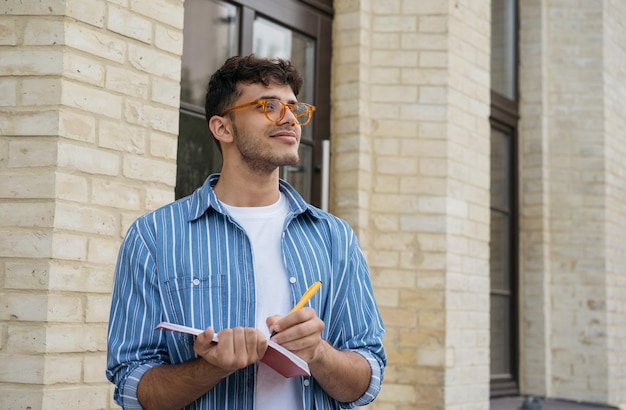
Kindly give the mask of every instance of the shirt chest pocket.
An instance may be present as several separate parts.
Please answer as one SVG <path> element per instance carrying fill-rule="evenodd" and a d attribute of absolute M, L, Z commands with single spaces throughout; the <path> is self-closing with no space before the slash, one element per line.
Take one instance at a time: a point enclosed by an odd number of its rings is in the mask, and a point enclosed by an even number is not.
<path fill-rule="evenodd" d="M 219 274 L 205 277 L 186 276 L 168 279 L 165 286 L 166 290 L 165 300 L 168 305 L 165 309 L 171 313 L 169 320 L 182 325 L 203 329 L 210 326 L 217 330 L 224 328 L 224 319 L 228 314 L 228 306 L 227 302 L 228 288 L 226 281 L 226 275 Z"/>

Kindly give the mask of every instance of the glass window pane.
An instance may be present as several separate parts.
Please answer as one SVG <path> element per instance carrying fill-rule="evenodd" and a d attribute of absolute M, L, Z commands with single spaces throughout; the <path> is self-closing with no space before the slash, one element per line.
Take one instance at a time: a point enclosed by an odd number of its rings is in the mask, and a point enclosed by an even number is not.
<path fill-rule="evenodd" d="M 491 300 L 490 330 L 491 334 L 490 341 L 490 367 L 492 376 L 510 376 L 512 373 L 511 358 L 511 336 L 510 305 L 508 297 L 498 296 L 492 295 Z"/>
<path fill-rule="evenodd" d="M 203 108 L 207 84 L 211 74 L 219 68 L 227 58 L 237 54 L 239 41 L 238 32 L 239 16 L 237 7 L 223 1 L 211 0 L 185 0 L 184 6 L 185 16 L 183 35 L 184 37 L 182 63 L 181 92 L 181 101 L 198 106 Z"/>
<path fill-rule="evenodd" d="M 238 8 L 224 1 L 212 0 L 185 0 L 184 44 L 183 48 L 181 82 L 181 110 L 180 117 L 177 162 L 177 178 L 175 191 L 176 199 L 188 195 L 201 185 L 209 174 L 221 170 L 221 155 L 208 129 L 204 115 L 204 102 L 207 84 L 211 74 L 220 67 L 227 58 L 237 54 L 239 41 L 238 33 L 239 15 Z"/>
<path fill-rule="evenodd" d="M 496 211 L 491 211 L 490 236 L 490 266 L 491 290 L 510 291 L 511 259 L 510 251 L 511 249 L 511 243 L 510 218 Z"/>
<path fill-rule="evenodd" d="M 491 185 L 490 189 L 491 195 L 491 206 L 499 209 L 503 211 L 509 211 L 511 206 L 511 186 L 512 180 L 511 161 L 512 139 L 508 134 L 496 129 L 492 129 L 491 138 Z"/>
<path fill-rule="evenodd" d="M 300 162 L 297 166 L 286 166 L 281 169 L 281 177 L 289 182 L 303 197 L 307 202 L 311 202 L 312 164 L 312 146 L 301 144 L 299 148 Z"/>
<path fill-rule="evenodd" d="M 222 162 L 221 155 L 208 129 L 204 116 L 199 114 L 186 111 L 181 111 L 180 116 L 180 134 L 178 142 L 177 173 L 177 178 L 175 192 L 176 199 L 190 194 L 203 183 L 207 176 L 220 170 Z"/>
<path fill-rule="evenodd" d="M 516 100 L 516 35 L 515 31 L 516 23 L 515 19 L 516 11 L 516 0 L 493 0 L 491 3 L 492 10 L 491 39 L 491 88 L 495 91 L 512 100 Z"/>

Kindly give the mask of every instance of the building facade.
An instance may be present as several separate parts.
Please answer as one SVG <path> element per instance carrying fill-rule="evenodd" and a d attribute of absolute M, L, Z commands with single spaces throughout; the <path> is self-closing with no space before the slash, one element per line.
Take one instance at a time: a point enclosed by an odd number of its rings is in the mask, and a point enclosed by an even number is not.
<path fill-rule="evenodd" d="M 138 216 L 175 199 L 184 61 L 185 4 L 184 0 L 4 0 L 0 8 L 0 409 L 116 409 L 104 371 L 110 293 L 118 247 L 130 223 Z M 369 408 L 385 410 L 488 410 L 498 376 L 494 370 L 494 248 L 494 174 L 494 100 L 492 88 L 492 9 L 490 2 L 475 0 L 275 0 L 284 5 L 277 14 L 297 20 L 299 12 L 320 14 L 317 41 L 329 41 L 328 76 L 312 94 L 327 111 L 326 128 L 316 125 L 330 142 L 328 209 L 352 224 L 364 249 L 387 330 L 388 367 L 381 395 Z M 506 335 L 512 394 L 540 396 L 611 405 L 626 409 L 626 132 L 626 41 L 626 3 L 619 0 L 589 1 L 531 0 L 520 2 L 517 14 L 516 82 L 509 163 L 514 165 L 506 183 L 513 202 L 511 282 L 513 310 L 503 319 L 513 328 Z M 239 0 L 237 6 L 263 14 L 272 2 Z M 311 137 L 312 162 L 320 160 L 316 136 Z"/>

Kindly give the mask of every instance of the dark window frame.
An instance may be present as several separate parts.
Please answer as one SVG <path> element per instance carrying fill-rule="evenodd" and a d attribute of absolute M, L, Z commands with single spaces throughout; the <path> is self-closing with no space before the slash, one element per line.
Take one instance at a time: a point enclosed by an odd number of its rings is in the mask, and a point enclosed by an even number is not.
<path fill-rule="evenodd" d="M 519 394 L 519 359 L 520 355 L 519 330 L 519 242 L 518 175 L 517 142 L 518 144 L 517 126 L 519 118 L 517 103 L 492 91 L 491 96 L 491 113 L 490 120 L 492 128 L 504 132 L 512 139 L 511 143 L 510 170 L 511 183 L 508 187 L 508 194 L 510 198 L 510 204 L 509 209 L 496 209 L 490 206 L 490 210 L 508 214 L 509 218 L 510 239 L 510 259 L 508 268 L 510 284 L 510 290 L 507 295 L 500 295 L 509 297 L 510 313 L 508 320 L 510 321 L 510 338 L 511 342 L 510 349 L 511 376 L 497 376 L 491 375 L 490 386 L 490 397 L 510 396 Z M 492 289 L 489 295 L 500 294 Z"/>
<path fill-rule="evenodd" d="M 490 382 L 490 398 L 520 395 L 520 313 L 519 304 L 520 300 L 519 287 L 519 182 L 519 159 L 518 135 L 519 111 L 519 98 L 520 94 L 519 85 L 519 33 L 520 21 L 518 0 L 512 0 L 515 8 L 514 33 L 513 45 L 515 43 L 514 57 L 515 61 L 514 70 L 514 91 L 515 101 L 495 91 L 491 90 L 491 107 L 490 120 L 491 128 L 505 133 L 511 137 L 510 170 L 511 183 L 509 185 L 510 205 L 508 210 L 510 217 L 510 259 L 509 263 L 510 297 L 510 354 L 511 372 L 509 376 L 491 375 Z M 490 207 L 490 211 L 502 211 Z M 495 293 L 490 291 L 490 296 Z"/>

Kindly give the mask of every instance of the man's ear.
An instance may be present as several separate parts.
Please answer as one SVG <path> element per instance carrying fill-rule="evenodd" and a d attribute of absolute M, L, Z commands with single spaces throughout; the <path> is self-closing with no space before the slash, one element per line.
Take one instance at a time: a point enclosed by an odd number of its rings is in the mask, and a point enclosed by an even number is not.
<path fill-rule="evenodd" d="M 218 141 L 227 143 L 232 142 L 233 138 L 233 133 L 232 124 L 229 118 L 220 116 L 214 115 L 209 120 L 208 126 L 213 135 Z"/>

